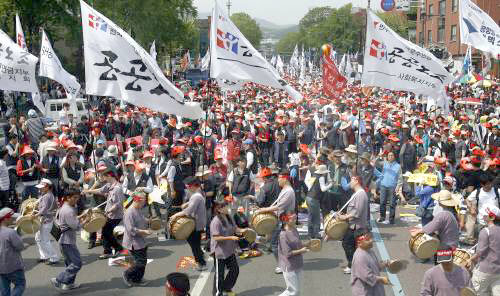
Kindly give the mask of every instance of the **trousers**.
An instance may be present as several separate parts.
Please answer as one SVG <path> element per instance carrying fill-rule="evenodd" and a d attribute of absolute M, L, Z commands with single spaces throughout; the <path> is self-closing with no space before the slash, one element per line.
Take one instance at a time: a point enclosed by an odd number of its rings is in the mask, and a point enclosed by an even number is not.
<path fill-rule="evenodd" d="M 201 231 L 194 230 L 191 234 L 187 239 L 187 241 L 191 248 L 194 257 L 196 262 L 201 265 L 206 265 L 206 262 L 204 258 L 203 252 L 201 248 Z"/>
<path fill-rule="evenodd" d="M 471 280 L 474 288 L 478 296 L 493 296 L 500 295 L 500 274 L 490 274 L 482 272 L 476 267 L 473 272 L 472 278 Z"/>
<path fill-rule="evenodd" d="M 115 237 L 113 233 L 114 228 L 121 222 L 121 219 L 107 219 L 106 223 L 102 229 L 102 243 L 104 250 L 104 254 L 112 254 L 112 249 L 113 249 L 117 252 L 119 252 L 123 250 L 123 248 L 119 243 Z"/>
<path fill-rule="evenodd" d="M 37 244 L 40 256 L 40 259 L 48 259 L 52 262 L 56 262 L 60 259 L 54 246 L 51 241 L 51 236 L 50 232 L 51 232 L 53 226 L 53 222 L 45 223 L 41 224 L 39 231 L 35 235 L 35 240 Z"/>
<path fill-rule="evenodd" d="M 136 283 L 140 282 L 142 280 L 144 275 L 147 262 L 147 248 L 142 248 L 144 249 L 133 250 L 129 250 L 129 251 L 133 258 L 133 263 L 125 272 L 125 277 L 130 281 Z"/>
<path fill-rule="evenodd" d="M 24 270 L 21 269 L 10 273 L 4 274 L 0 274 L 0 296 L 21 296 L 24 292 L 26 285 L 26 281 L 25 277 Z M 11 285 L 15 286 L 11 289 Z"/>
<path fill-rule="evenodd" d="M 278 262 L 278 246 L 280 234 L 282 226 L 282 222 L 280 220 L 277 225 L 271 234 L 271 238 L 270 242 L 272 251 L 276 262 Z"/>
<path fill-rule="evenodd" d="M 236 257 L 234 254 L 224 259 L 215 259 L 215 266 L 213 296 L 223 296 L 223 293 L 226 292 L 232 291 L 232 289 L 235 285 L 239 274 L 239 268 Z M 227 275 L 225 275 L 225 268 L 229 269 Z"/>
<path fill-rule="evenodd" d="M 319 238 L 319 234 L 321 222 L 320 213 L 320 202 L 316 199 L 307 196 L 306 199 L 308 210 L 308 234 L 311 239 Z"/>
<path fill-rule="evenodd" d="M 301 284 L 302 271 L 300 268 L 299 270 L 291 271 L 283 271 L 283 275 L 286 285 L 286 289 L 279 296 L 300 296 Z"/>
<path fill-rule="evenodd" d="M 386 208 L 388 201 L 389 203 L 390 208 L 389 221 L 394 223 L 395 217 L 397 199 L 394 193 L 395 189 L 390 187 L 381 186 L 380 189 L 380 218 L 384 220 L 385 220 L 386 216 Z"/>
<path fill-rule="evenodd" d="M 80 253 L 76 246 L 71 244 L 60 244 L 60 248 L 65 260 L 66 269 L 59 274 L 56 279 L 60 283 L 67 284 L 67 285 L 75 283 L 76 276 L 82 266 L 82 263 Z"/>
<path fill-rule="evenodd" d="M 355 241 L 354 232 L 355 231 L 350 228 L 348 228 L 343 238 L 342 242 L 342 246 L 344 250 L 346 258 L 348 262 L 348 267 L 351 268 L 352 264 L 353 256 L 356 248 Z"/>

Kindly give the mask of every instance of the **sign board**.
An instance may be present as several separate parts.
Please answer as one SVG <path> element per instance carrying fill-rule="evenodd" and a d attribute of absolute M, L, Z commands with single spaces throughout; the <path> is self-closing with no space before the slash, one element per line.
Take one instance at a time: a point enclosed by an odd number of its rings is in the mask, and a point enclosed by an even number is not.
<path fill-rule="evenodd" d="M 381 7 L 384 11 L 388 12 L 393 10 L 396 4 L 395 1 L 397 0 L 382 0 L 381 3 Z"/>

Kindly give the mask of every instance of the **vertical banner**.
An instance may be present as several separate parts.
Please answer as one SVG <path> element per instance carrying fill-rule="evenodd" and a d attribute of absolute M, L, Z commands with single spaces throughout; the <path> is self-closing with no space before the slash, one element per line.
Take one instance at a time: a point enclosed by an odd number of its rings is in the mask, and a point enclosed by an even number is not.
<path fill-rule="evenodd" d="M 330 58 L 329 56 L 323 55 L 323 94 L 331 98 L 335 98 L 339 96 L 341 91 L 346 87 L 347 83 L 347 79 L 341 75 L 334 62 Z"/>

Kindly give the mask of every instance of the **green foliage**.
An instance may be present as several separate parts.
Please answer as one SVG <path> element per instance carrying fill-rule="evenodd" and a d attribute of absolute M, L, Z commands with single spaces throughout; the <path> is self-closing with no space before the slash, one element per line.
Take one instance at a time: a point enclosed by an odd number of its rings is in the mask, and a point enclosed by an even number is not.
<path fill-rule="evenodd" d="M 381 18 L 384 23 L 397 33 L 397 34 L 406 39 L 408 39 L 408 29 L 409 25 L 407 17 L 399 13 L 395 12 L 378 12 L 377 15 Z"/>
<path fill-rule="evenodd" d="M 262 32 L 259 26 L 255 20 L 251 18 L 248 14 L 244 13 L 235 13 L 231 15 L 231 19 L 241 32 L 255 48 L 259 48 L 262 37 Z"/>
<path fill-rule="evenodd" d="M 340 52 L 355 51 L 361 51 L 361 46 L 362 28 L 365 20 L 361 17 L 351 14 L 352 5 L 349 4 L 337 9 L 329 7 L 319 7 L 312 9 L 301 19 L 299 27 L 300 29 L 298 33 L 290 33 L 284 36 L 278 43 L 276 47 L 277 52 L 292 52 L 296 44 L 304 44 L 304 48 L 319 48 L 326 43 L 331 43 L 336 51 Z"/>

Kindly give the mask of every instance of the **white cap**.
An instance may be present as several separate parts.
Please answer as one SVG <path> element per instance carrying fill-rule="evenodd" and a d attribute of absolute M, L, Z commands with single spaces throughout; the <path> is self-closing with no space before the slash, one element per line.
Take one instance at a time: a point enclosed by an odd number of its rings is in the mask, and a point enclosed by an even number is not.
<path fill-rule="evenodd" d="M 53 185 L 51 181 L 48 179 L 44 178 L 42 179 L 41 179 L 39 184 L 35 186 L 36 188 L 40 189 L 45 187 L 45 185 L 51 185 L 51 186 Z"/>

